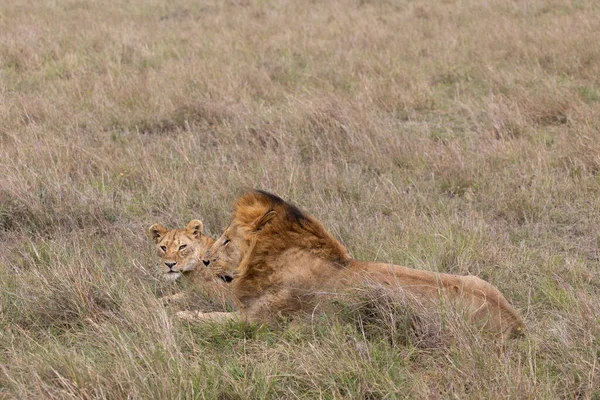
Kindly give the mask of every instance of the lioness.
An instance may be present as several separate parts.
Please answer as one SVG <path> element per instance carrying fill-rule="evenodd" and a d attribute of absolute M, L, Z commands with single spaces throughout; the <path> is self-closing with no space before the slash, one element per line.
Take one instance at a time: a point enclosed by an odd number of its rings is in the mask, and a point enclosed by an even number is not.
<path fill-rule="evenodd" d="M 425 302 L 437 304 L 444 299 L 454 305 L 461 305 L 469 311 L 469 321 L 504 338 L 522 333 L 524 323 L 499 290 L 489 283 L 475 276 L 462 276 L 430 272 L 384 263 L 357 261 L 351 257 L 345 247 L 333 238 L 320 223 L 273 194 L 261 191 L 250 191 L 237 200 L 230 224 L 206 253 L 203 264 L 219 277 L 232 277 L 232 291 L 237 301 L 242 318 L 246 320 L 268 320 L 278 315 L 284 315 L 300 311 L 312 312 L 323 295 L 354 288 L 373 282 L 396 290 L 401 288 Z"/>
<path fill-rule="evenodd" d="M 213 278 L 200 269 L 196 268 L 203 255 L 215 241 L 202 233 L 203 225 L 200 220 L 194 219 L 189 222 L 185 229 L 174 229 L 168 230 L 159 224 L 152 225 L 147 231 L 156 244 L 157 254 L 161 260 L 160 265 L 163 279 L 167 281 L 175 281 L 185 274 L 190 280 L 197 281 L 198 279 L 209 280 Z"/>
<path fill-rule="evenodd" d="M 147 231 L 156 244 L 157 254 L 160 259 L 160 269 L 162 273 L 162 278 L 167 281 L 175 281 L 183 277 L 195 286 L 201 288 L 212 298 L 224 303 L 228 289 L 226 285 L 228 278 L 218 279 L 204 268 L 200 268 L 203 255 L 214 242 L 213 239 L 203 234 L 203 225 L 200 220 L 194 219 L 189 222 L 185 229 L 174 229 L 168 230 L 159 224 L 152 225 Z M 175 315 L 187 319 L 203 318 L 214 319 L 223 319 L 223 314 L 230 314 L 221 312 L 204 313 L 196 311 L 179 311 Z M 187 297 L 186 291 L 174 295 L 161 297 L 162 301 L 166 303 L 183 299 Z"/>

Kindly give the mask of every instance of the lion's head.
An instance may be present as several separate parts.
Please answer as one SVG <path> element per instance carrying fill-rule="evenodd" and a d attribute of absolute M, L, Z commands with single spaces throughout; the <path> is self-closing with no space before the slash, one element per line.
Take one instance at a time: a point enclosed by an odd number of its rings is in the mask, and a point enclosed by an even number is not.
<path fill-rule="evenodd" d="M 165 280 L 173 281 L 185 274 L 196 269 L 199 265 L 203 255 L 212 244 L 215 241 L 202 233 L 203 225 L 201 221 L 196 219 L 189 222 L 185 229 L 176 229 L 166 230 L 161 224 L 154 224 L 147 231 L 156 244 L 157 254 L 160 259 L 160 269 Z"/>
<path fill-rule="evenodd" d="M 211 273 L 226 281 L 231 281 L 238 273 L 238 267 L 242 260 L 243 255 L 247 253 L 249 248 L 249 243 L 239 232 L 239 228 L 236 223 L 232 223 L 227 227 L 223 233 L 206 252 L 203 261 L 204 265 L 210 268 Z"/>
<path fill-rule="evenodd" d="M 225 276 L 232 277 L 266 274 L 270 272 L 264 257 L 272 256 L 292 247 L 310 249 L 314 253 L 329 260 L 343 262 L 349 258 L 347 250 L 332 237 L 319 222 L 301 212 L 299 209 L 272 194 L 257 190 L 246 193 L 237 200 L 232 219 L 230 224 L 207 252 L 203 260 L 204 265 L 210 268 L 213 273 L 221 277 Z"/>

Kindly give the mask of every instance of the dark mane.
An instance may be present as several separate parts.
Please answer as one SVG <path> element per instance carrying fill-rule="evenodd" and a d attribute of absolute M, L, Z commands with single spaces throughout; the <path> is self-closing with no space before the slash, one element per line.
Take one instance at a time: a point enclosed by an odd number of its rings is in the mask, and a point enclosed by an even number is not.
<path fill-rule="evenodd" d="M 299 209 L 295 206 L 285 201 L 276 195 L 262 190 L 256 190 L 256 194 L 257 193 L 264 196 L 270 200 L 272 205 L 271 210 L 275 210 L 277 208 L 285 211 L 285 218 L 291 222 L 297 223 L 301 225 L 304 223 L 309 222 L 309 218 Z"/>
<path fill-rule="evenodd" d="M 233 222 L 237 223 L 246 234 L 256 238 L 256 254 L 275 254 L 289 248 L 296 247 L 305 249 L 319 257 L 344 264 L 351 259 L 347 251 L 320 223 L 291 204 L 271 193 L 260 190 L 254 190 L 246 193 L 237 200 L 234 213 Z M 274 211 L 274 216 L 267 221 L 263 226 L 257 227 L 253 224 L 264 216 Z"/>

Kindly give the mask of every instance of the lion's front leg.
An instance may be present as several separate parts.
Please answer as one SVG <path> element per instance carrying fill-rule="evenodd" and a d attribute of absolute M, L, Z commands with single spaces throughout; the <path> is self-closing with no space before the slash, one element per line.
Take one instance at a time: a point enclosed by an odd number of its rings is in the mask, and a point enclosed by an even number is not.
<path fill-rule="evenodd" d="M 195 310 L 186 310 L 184 311 L 180 311 L 174 314 L 179 318 L 191 322 L 216 322 L 220 323 L 225 322 L 232 320 L 239 320 L 240 316 L 238 312 L 207 312 L 207 313 Z"/>

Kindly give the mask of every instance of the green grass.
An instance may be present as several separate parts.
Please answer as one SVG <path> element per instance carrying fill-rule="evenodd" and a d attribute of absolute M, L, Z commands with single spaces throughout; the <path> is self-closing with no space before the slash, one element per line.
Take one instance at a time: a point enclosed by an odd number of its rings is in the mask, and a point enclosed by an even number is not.
<path fill-rule="evenodd" d="M 329 399 L 456 398 L 600 398 L 600 134 L 599 6 L 592 0 L 389 2 L 343 0 L 308 4 L 285 1 L 43 1 L 27 5 L 10 0 L 0 6 L 0 245 L 0 398 L 325 398 Z M 343 302 L 332 313 L 314 320 L 271 327 L 238 324 L 192 326 L 174 318 L 174 306 L 163 306 L 157 298 L 186 286 L 160 283 L 153 247 L 145 232 L 152 223 L 183 227 L 192 217 L 203 220 L 206 232 L 216 238 L 228 223 L 234 199 L 248 187 L 272 191 L 316 217 L 359 259 L 389 261 L 427 270 L 477 275 L 495 284 L 526 317 L 527 337 L 500 345 L 452 318 L 438 315 L 415 325 L 409 305 Z M 184 307 L 214 310 L 224 306 L 196 293 Z"/>

